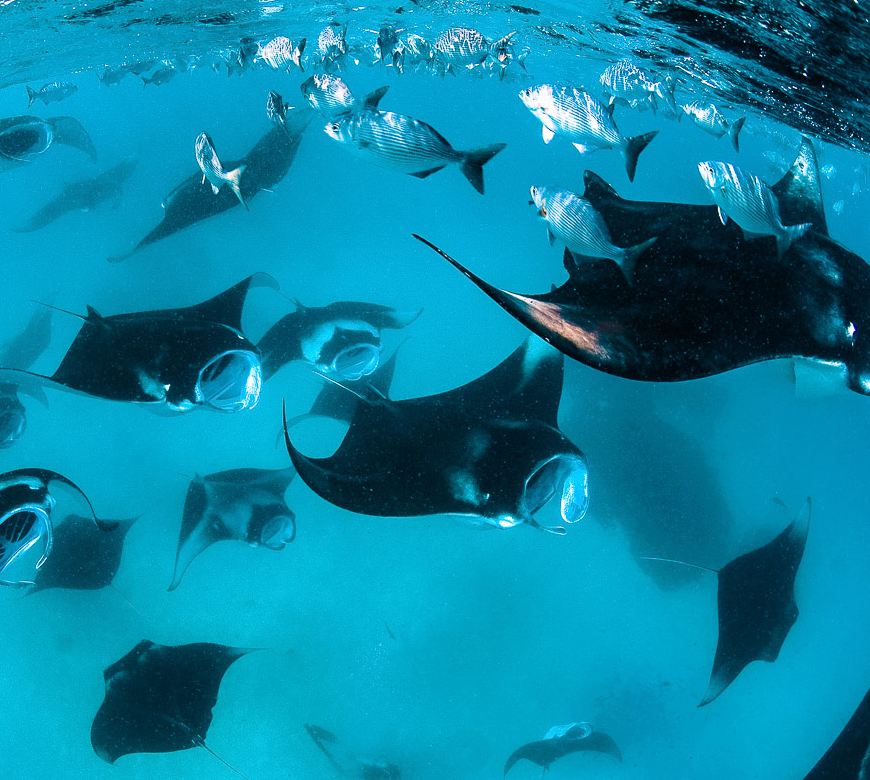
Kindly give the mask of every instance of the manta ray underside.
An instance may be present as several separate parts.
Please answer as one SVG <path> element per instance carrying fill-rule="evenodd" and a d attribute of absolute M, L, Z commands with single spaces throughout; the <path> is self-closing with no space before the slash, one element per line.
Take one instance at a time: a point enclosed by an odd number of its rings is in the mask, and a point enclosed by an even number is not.
<path fill-rule="evenodd" d="M 295 469 L 268 470 L 252 468 L 243 468 L 216 473 L 203 477 L 197 476 L 190 484 L 185 503 L 174 574 L 168 590 L 175 590 L 190 564 L 201 552 L 219 541 L 234 540 L 279 551 L 295 538 L 295 516 L 285 503 L 284 494 L 295 476 Z"/>
<path fill-rule="evenodd" d="M 844 365 L 850 390 L 870 395 L 870 268 L 865 261 L 828 237 L 813 147 L 804 139 L 796 163 L 774 187 L 784 223 L 811 222 L 814 226 L 779 259 L 774 238 L 746 239 L 737 224 L 721 225 L 715 206 L 622 200 L 599 176 L 586 171 L 584 197 L 601 213 L 617 246 L 632 246 L 657 236 L 657 240 L 639 259 L 632 286 L 627 284 L 613 261 L 588 259 L 578 264 L 566 249 L 565 264 L 570 279 L 549 293 L 528 295 L 504 291 L 486 282 L 425 239 L 415 236 L 439 253 L 521 323 L 573 359 L 608 373 L 631 379 L 668 382 L 700 378 L 764 360 L 798 357 Z"/>

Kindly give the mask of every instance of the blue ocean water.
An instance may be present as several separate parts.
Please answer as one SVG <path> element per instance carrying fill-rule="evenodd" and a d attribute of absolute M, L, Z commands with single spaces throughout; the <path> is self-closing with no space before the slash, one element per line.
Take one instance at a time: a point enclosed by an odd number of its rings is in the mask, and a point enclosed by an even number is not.
<path fill-rule="evenodd" d="M 855 393 L 796 393 L 791 360 L 770 361 L 699 380 L 669 384 L 633 382 L 566 360 L 559 425 L 589 459 L 590 511 L 564 538 L 522 528 L 484 531 L 454 517 L 368 518 L 333 507 L 296 478 L 286 497 L 297 518 L 297 539 L 280 553 L 225 541 L 196 558 L 178 589 L 168 593 L 186 490 L 194 475 L 245 467 L 281 469 L 290 463 L 280 434 L 282 402 L 289 416 L 306 412 L 324 383 L 304 363 L 291 364 L 265 383 L 257 407 L 237 414 L 154 415 L 139 406 L 48 390 L 48 409 L 26 396 L 28 430 L 13 447 L 0 451 L 3 472 L 31 466 L 56 470 L 81 485 L 102 518 L 136 517 L 114 586 L 95 591 L 50 590 L 29 596 L 9 587 L 0 593 L 3 633 L 1 752 L 4 779 L 233 777 L 203 749 L 127 755 L 111 766 L 94 754 L 89 729 L 104 695 L 103 671 L 144 639 L 167 645 L 206 642 L 261 649 L 232 665 L 222 682 L 206 744 L 251 780 L 329 778 L 335 773 L 303 727 L 308 722 L 328 728 L 356 756 L 395 762 L 405 778 L 498 778 L 509 754 L 555 725 L 585 720 L 617 740 L 624 760 L 585 752 L 552 764 L 549 778 L 801 778 L 830 746 L 869 686 L 868 573 L 867 399 Z M 456 77 L 370 64 L 365 56 L 339 73 L 356 95 L 389 84 L 381 106 L 429 122 L 457 148 L 508 144 L 485 168 L 486 195 L 481 198 L 453 166 L 421 180 L 373 166 L 338 147 L 315 116 L 285 179 L 249 204 L 198 224 L 117 263 L 162 217 L 161 200 L 195 168 L 194 139 L 206 130 L 223 159 L 241 158 L 271 126 L 263 108 L 270 89 L 300 107 L 299 84 L 318 67 L 279 73 L 257 66 L 231 78 L 204 59 L 162 87 L 146 86 L 133 74 L 109 88 L 96 78 L 104 66 L 227 49 L 245 35 L 315 37 L 329 20 L 348 21 L 350 40 L 371 43 L 383 9 L 293 8 L 276 3 L 201 7 L 172 24 L 156 24 L 162 8 L 117 4 L 117 14 L 138 14 L 136 24 L 114 24 L 84 3 L 24 12 L 14 3 L 0 10 L 9 33 L 21 35 L 4 70 L 0 115 L 75 116 L 99 150 L 96 165 L 72 147 L 53 148 L 42 160 L 2 173 L 2 333 L 11 338 L 28 323 L 37 301 L 82 314 L 88 304 L 104 315 L 185 306 L 207 299 L 256 271 L 273 275 L 282 290 L 252 289 L 244 313 L 243 330 L 255 341 L 299 300 L 310 307 L 356 299 L 424 313 L 404 330 L 385 333 L 386 353 L 399 349 L 392 398 L 413 398 L 457 388 L 496 366 L 526 339 L 529 332 L 410 234 L 422 234 L 500 288 L 540 292 L 565 280 L 561 243 L 552 247 L 528 199 L 532 184 L 582 190 L 584 170 L 595 171 L 628 199 L 707 204 L 697 161 L 724 159 L 775 181 L 793 161 L 804 125 L 781 123 L 780 106 L 739 105 L 726 85 L 682 78 L 678 96 L 704 94 L 747 120 L 739 152 L 688 123 L 617 107 L 623 135 L 659 130 L 629 183 L 620 156 L 609 150 L 582 157 L 563 138 L 544 145 L 539 122 L 516 97 L 520 88 L 547 81 L 571 81 L 597 91 L 600 70 L 623 56 L 645 52 L 604 17 L 579 19 L 571 4 L 547 5 L 544 17 L 483 6 L 414 8 L 389 18 L 427 35 L 461 22 L 495 36 L 523 27 L 526 71 L 511 65 L 503 82 L 494 73 L 462 69 Z M 717 701 L 699 710 L 716 647 L 716 576 L 640 565 L 635 556 L 673 557 L 715 569 L 770 540 L 796 516 L 808 495 L 814 502 L 809 539 L 795 586 L 800 615 L 774 664 L 752 663 Z M 865 220 L 866 155 L 815 135 L 830 236 L 864 258 L 870 256 Z M 12 232 L 61 188 L 130 156 L 139 162 L 120 199 L 91 213 L 70 213 L 35 233 Z M 82 326 L 80 319 L 54 311 L 51 344 L 32 369 L 50 375 Z M 341 426 L 311 419 L 294 428 L 293 441 L 307 454 L 326 455 L 342 440 Z M 25 87 L 72 80 L 79 90 L 61 103 L 27 109 Z M 558 30 L 580 25 L 572 44 L 530 32 L 532 22 Z M 522 762 L 510 771 L 517 780 L 540 777 L 540 767 Z M 59 510 L 83 511 L 76 499 L 58 491 Z M 225 24 L 204 26 L 202 18 L 234 12 Z"/>

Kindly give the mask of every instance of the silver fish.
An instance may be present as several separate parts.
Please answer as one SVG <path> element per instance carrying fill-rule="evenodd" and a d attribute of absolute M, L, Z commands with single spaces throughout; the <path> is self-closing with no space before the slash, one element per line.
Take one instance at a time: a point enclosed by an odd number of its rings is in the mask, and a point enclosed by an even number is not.
<path fill-rule="evenodd" d="M 257 56 L 273 69 L 288 71 L 293 64 L 303 70 L 302 55 L 304 51 L 307 39 L 303 37 L 298 44 L 283 36 L 279 36 L 272 39 L 258 49 Z"/>
<path fill-rule="evenodd" d="M 624 156 L 627 174 L 630 181 L 634 178 L 638 156 L 656 135 L 658 131 L 628 138 L 621 136 L 608 109 L 590 94 L 567 85 L 554 85 L 544 84 L 521 91 L 518 96 L 526 106 L 543 124 L 542 132 L 544 143 L 549 143 L 556 134 L 565 136 L 582 155 L 600 149 L 619 149 Z"/>
<path fill-rule="evenodd" d="M 739 134 L 745 122 L 745 117 L 741 117 L 729 125 L 723 114 L 712 104 L 696 101 L 681 106 L 683 112 L 690 117 L 693 123 L 702 130 L 718 139 L 727 133 L 735 150 L 739 152 Z"/>
<path fill-rule="evenodd" d="M 490 57 L 504 69 L 512 58 L 511 40 L 516 33 L 512 32 L 493 43 L 476 30 L 469 28 L 453 27 L 440 34 L 432 44 L 432 50 L 435 61 L 447 72 L 454 72 L 454 67 L 463 67 L 472 68 L 483 63 Z"/>
<path fill-rule="evenodd" d="M 243 206 L 248 209 L 247 204 L 243 197 L 240 187 L 241 177 L 246 167 L 242 165 L 231 171 L 225 170 L 217 155 L 212 141 L 206 133 L 201 133 L 195 141 L 195 155 L 198 164 L 203 173 L 203 184 L 207 181 L 211 184 L 213 192 L 216 196 L 224 185 L 229 185 Z"/>
<path fill-rule="evenodd" d="M 425 178 L 450 164 L 459 164 L 462 172 L 477 191 L 483 194 L 484 187 L 482 166 L 504 148 L 506 144 L 496 144 L 480 149 L 466 152 L 454 149 L 446 139 L 426 123 L 398 113 L 375 110 L 365 110 L 343 115 L 325 126 L 325 133 L 379 166 L 420 178 Z"/>
<path fill-rule="evenodd" d="M 396 50 L 396 55 L 394 59 L 394 64 L 401 74 L 409 67 L 413 67 L 422 63 L 430 64 L 434 55 L 431 46 L 422 36 L 412 33 L 406 36 L 403 40 L 400 40 Z"/>
<path fill-rule="evenodd" d="M 666 82 L 645 71 L 628 59 L 623 59 L 605 68 L 600 78 L 600 82 L 610 97 L 610 104 L 620 99 L 633 108 L 649 101 L 653 109 L 657 108 L 655 100 L 656 96 L 666 101 L 673 112 L 676 112 L 673 94 L 675 83 Z"/>
<path fill-rule="evenodd" d="M 385 86 L 380 88 L 367 95 L 360 101 L 354 98 L 349 88 L 341 78 L 331 74 L 325 73 L 311 76 L 299 86 L 303 95 L 312 107 L 326 118 L 331 118 L 339 114 L 358 109 L 375 109 L 389 88 Z"/>
<path fill-rule="evenodd" d="M 318 37 L 318 52 L 321 62 L 324 67 L 334 66 L 339 69 L 349 55 L 349 47 L 346 39 L 347 23 L 343 27 L 336 25 L 330 25 L 323 29 Z M 358 60 L 353 60 L 354 64 L 358 64 Z"/>
<path fill-rule="evenodd" d="M 38 90 L 34 90 L 28 86 L 26 87 L 28 98 L 28 108 L 30 108 L 37 99 L 41 100 L 45 105 L 55 102 L 61 101 L 75 93 L 78 89 L 75 84 L 66 82 L 52 82 L 45 85 Z"/>
<path fill-rule="evenodd" d="M 802 236 L 812 225 L 808 223 L 786 226 L 782 225 L 777 197 L 768 186 L 756 176 L 747 173 L 733 165 L 720 162 L 707 161 L 699 163 L 699 172 L 718 209 L 721 222 L 726 225 L 729 217 L 743 230 L 747 240 L 771 235 L 776 238 L 779 257 L 787 251 L 791 244 Z"/>
<path fill-rule="evenodd" d="M 632 247 L 621 248 L 613 244 L 608 228 L 601 215 L 589 202 L 572 192 L 555 188 L 537 187 L 532 186 L 530 190 L 533 203 L 538 210 L 538 214 L 547 224 L 549 241 L 552 246 L 555 238 L 563 241 L 572 254 L 584 257 L 609 259 L 617 264 L 629 284 L 633 283 L 634 270 L 639 257 L 656 241 L 655 237 Z"/>
<path fill-rule="evenodd" d="M 281 95 L 274 91 L 270 91 L 267 99 L 266 110 L 268 118 L 287 132 L 286 123 L 286 112 L 294 107 L 285 103 Z"/>
<path fill-rule="evenodd" d="M 167 83 L 177 75 L 178 71 L 170 64 L 155 70 L 150 77 L 141 77 L 143 82 L 143 88 L 149 84 L 152 84 L 156 86 L 161 86 Z"/>

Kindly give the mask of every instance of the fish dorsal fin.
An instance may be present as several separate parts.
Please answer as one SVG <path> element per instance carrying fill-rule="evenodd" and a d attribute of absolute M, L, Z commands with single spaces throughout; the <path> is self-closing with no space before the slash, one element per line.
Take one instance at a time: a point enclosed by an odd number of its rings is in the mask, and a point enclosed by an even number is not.
<path fill-rule="evenodd" d="M 206 321 L 224 324 L 240 331 L 242 314 L 247 294 L 251 287 L 269 287 L 278 290 L 278 282 L 268 274 L 262 273 L 256 273 L 210 299 L 202 303 L 182 309 L 186 315 L 198 317 Z"/>
<path fill-rule="evenodd" d="M 562 388 L 563 368 L 563 355 L 538 337 L 531 337 L 501 363 L 479 378 L 461 387 L 441 395 L 465 410 L 488 410 L 489 416 L 515 420 L 535 419 L 556 427 Z"/>
<path fill-rule="evenodd" d="M 601 200 L 620 199 L 620 197 L 615 189 L 601 177 L 592 171 L 586 170 L 583 177 L 584 183 L 584 188 L 583 197 L 589 200 Z"/>
<path fill-rule="evenodd" d="M 814 147 L 808 138 L 803 137 L 796 159 L 791 167 L 781 179 L 771 187 L 777 198 L 783 224 L 788 225 L 804 223 L 812 223 L 814 231 L 828 236 L 828 231 L 821 194 L 818 164 Z"/>
<path fill-rule="evenodd" d="M 86 305 L 87 317 L 88 321 L 98 321 L 102 319 L 102 315 L 93 307 L 90 305 Z"/>

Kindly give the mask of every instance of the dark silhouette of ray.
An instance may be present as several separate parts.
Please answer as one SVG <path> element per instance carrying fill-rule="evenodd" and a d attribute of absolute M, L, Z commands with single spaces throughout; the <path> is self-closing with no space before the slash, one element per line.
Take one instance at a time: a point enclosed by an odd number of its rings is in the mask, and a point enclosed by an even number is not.
<path fill-rule="evenodd" d="M 206 748 L 205 741 L 222 679 L 231 664 L 250 651 L 211 643 L 199 643 L 177 646 L 166 646 L 143 640 L 126 655 L 104 671 L 105 697 L 94 719 L 91 730 L 92 746 L 99 757 L 111 764 L 122 756 L 133 753 L 154 753 L 179 751 L 199 746 Z"/>
<path fill-rule="evenodd" d="M 543 739 L 525 744 L 511 754 L 505 763 L 504 776 L 519 761 L 524 759 L 541 766 L 544 774 L 556 760 L 573 753 L 591 751 L 604 753 L 612 756 L 622 762 L 621 752 L 615 742 L 609 735 L 595 731 L 589 723 L 580 722 L 554 727 L 549 730 Z"/>
<path fill-rule="evenodd" d="M 123 185 L 135 170 L 138 160 L 134 159 L 127 159 L 95 177 L 66 185 L 60 193 L 34 214 L 23 225 L 13 228 L 13 232 L 23 233 L 36 231 L 48 225 L 68 213 L 76 211 L 95 211 L 101 204 L 109 202 L 116 206 L 123 193 Z"/>
<path fill-rule="evenodd" d="M 295 476 L 295 469 L 267 470 L 247 468 L 220 472 L 203 477 L 197 476 L 190 484 L 185 503 L 174 574 L 169 590 L 176 589 L 192 560 L 213 543 L 225 540 L 237 540 L 275 550 L 281 550 L 296 537 L 295 515 L 285 503 L 284 494 Z"/>
<path fill-rule="evenodd" d="M 460 388 L 436 395 L 397 401 L 373 394 L 363 402 L 359 395 L 328 384 L 333 393 L 345 393 L 355 406 L 348 431 L 340 447 L 330 458 L 308 459 L 293 446 L 285 424 L 285 444 L 301 479 L 324 499 L 350 511 L 381 516 L 414 516 L 445 513 L 469 516 L 492 526 L 505 528 L 524 523 L 539 527 L 533 515 L 561 490 L 561 515 L 566 524 L 582 519 L 588 506 L 587 469 L 583 453 L 558 430 L 557 416 L 562 390 L 562 357 L 540 341 L 528 341 L 488 374 Z M 392 359 L 382 369 L 392 371 Z M 564 534 L 564 528 L 547 529 Z"/>
<path fill-rule="evenodd" d="M 870 776 L 870 692 L 869 690 L 835 741 L 809 773 L 803 780 L 868 780 Z"/>
<path fill-rule="evenodd" d="M 608 260 L 575 263 L 569 251 L 564 255 L 569 280 L 549 293 L 529 295 L 508 292 L 489 284 L 425 239 L 415 236 L 440 254 L 521 323 L 573 359 L 607 373 L 636 380 L 679 381 L 700 378 L 761 361 L 797 357 L 844 365 L 850 390 L 870 395 L 870 268 L 864 260 L 830 239 L 826 231 L 814 153 L 806 139 L 792 168 L 775 187 L 783 220 L 806 218 L 814 226 L 779 259 L 773 238 L 747 240 L 735 224 L 721 225 L 716 207 L 624 200 L 596 174 L 586 172 L 584 196 L 603 217 L 617 246 L 632 246 L 658 235 L 656 243 L 640 258 L 631 287 L 625 282 L 617 265 Z"/>
<path fill-rule="evenodd" d="M 748 664 L 754 661 L 775 662 L 784 642 L 799 613 L 794 594 L 794 583 L 806 543 L 810 519 L 811 503 L 809 497 L 803 510 L 787 528 L 768 544 L 736 558 L 718 571 L 718 613 L 719 635 L 710 681 L 706 693 L 698 706 L 705 706 L 717 698 L 737 677 Z M 679 561 L 670 561 L 703 569 L 707 568 Z M 659 558 L 645 560 L 668 560 Z"/>
<path fill-rule="evenodd" d="M 25 329 L 0 350 L 0 365 L 14 365 L 27 370 L 39 357 L 49 345 L 51 337 L 51 309 L 40 306 L 34 312 Z M 7 448 L 16 442 L 25 432 L 27 423 L 26 410 L 18 395 L 20 389 L 17 384 L 7 383 L 0 383 L 0 448 Z M 28 393 L 47 406 L 47 399 L 41 387 L 31 387 L 20 391 Z"/>
<path fill-rule="evenodd" d="M 260 139 L 244 158 L 223 162 L 228 171 L 245 165 L 240 184 L 243 202 L 249 203 L 261 190 L 270 190 L 286 176 L 295 157 L 304 132 L 315 113 L 308 109 L 298 109 L 287 115 L 285 127 L 274 127 Z M 147 246 L 190 226 L 240 205 L 240 199 L 226 187 L 215 195 L 210 184 L 204 184 L 201 170 L 189 176 L 167 195 L 162 204 L 164 212 L 162 221 L 129 252 L 123 255 L 109 258 L 111 262 L 123 261 Z"/>
<path fill-rule="evenodd" d="M 70 515 L 55 527 L 53 553 L 44 566 L 39 569 L 31 593 L 53 588 L 92 590 L 103 588 L 112 584 L 120 565 L 126 535 L 138 518 L 102 521 L 109 530 L 97 528 L 92 519 L 76 515 Z"/>

